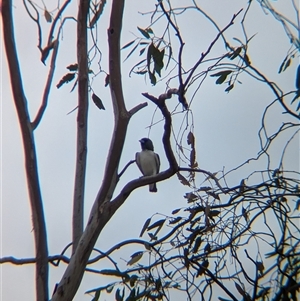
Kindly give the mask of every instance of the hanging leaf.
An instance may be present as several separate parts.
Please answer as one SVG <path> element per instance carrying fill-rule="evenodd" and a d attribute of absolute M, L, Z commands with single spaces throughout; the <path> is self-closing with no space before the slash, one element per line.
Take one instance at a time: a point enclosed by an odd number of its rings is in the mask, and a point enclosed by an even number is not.
<path fill-rule="evenodd" d="M 251 63 L 251 62 L 247 54 L 245 52 L 244 58 L 244 62 L 245 60 L 246 65 L 250 65 Z"/>
<path fill-rule="evenodd" d="M 126 57 L 124 61 L 125 62 L 132 54 L 137 48 L 139 45 L 138 43 L 136 46 L 135 44 L 135 46 Z"/>
<path fill-rule="evenodd" d="M 108 73 L 105 78 L 105 87 L 107 87 L 108 86 L 110 81 L 110 77 Z"/>
<path fill-rule="evenodd" d="M 212 77 L 218 77 L 217 81 L 216 79 L 216 84 L 222 84 L 226 79 L 229 74 L 232 73 L 232 70 L 226 70 L 224 71 L 223 71 L 210 75 Z"/>
<path fill-rule="evenodd" d="M 90 26 L 91 28 L 94 27 L 94 26 L 98 20 L 102 13 L 105 5 L 106 4 L 106 0 L 102 0 L 100 3 L 100 4 L 95 14 L 90 23 Z"/>
<path fill-rule="evenodd" d="M 155 228 L 160 227 L 164 224 L 165 220 L 166 219 L 162 219 L 158 221 L 157 221 L 150 226 L 148 226 L 148 230 L 151 230 Z"/>
<path fill-rule="evenodd" d="M 195 160 L 196 156 L 195 149 L 193 148 L 190 153 L 190 166 L 191 168 L 195 168 Z"/>
<path fill-rule="evenodd" d="M 138 280 L 138 276 L 136 275 L 132 275 L 130 278 L 130 286 L 133 287 L 134 286 L 136 281 Z"/>
<path fill-rule="evenodd" d="M 154 68 L 156 72 L 160 77 L 161 75 L 161 70 L 163 69 L 164 65 L 163 61 L 164 55 L 164 48 L 161 52 L 158 48 L 155 48 L 155 50 L 153 54 L 154 66 Z"/>
<path fill-rule="evenodd" d="M 243 206 L 242 209 L 242 214 L 246 222 L 248 222 L 249 221 L 248 212 Z"/>
<path fill-rule="evenodd" d="M 153 31 L 150 27 L 146 29 L 147 32 L 151 34 L 155 34 L 154 33 Z"/>
<path fill-rule="evenodd" d="M 170 61 L 172 57 L 172 49 L 170 45 L 168 48 L 169 49 L 168 58 L 166 66 L 166 70 L 168 68 Z"/>
<path fill-rule="evenodd" d="M 234 84 L 232 84 L 228 86 L 225 90 L 225 92 L 228 92 L 234 88 Z"/>
<path fill-rule="evenodd" d="M 209 216 L 212 217 L 218 216 L 220 213 L 220 211 L 218 210 L 210 210 L 209 212 Z"/>
<path fill-rule="evenodd" d="M 139 53 L 140 57 L 144 52 L 146 50 L 146 46 L 144 49 L 143 47 L 140 51 L 140 55 Z"/>
<path fill-rule="evenodd" d="M 74 79 L 75 77 L 75 73 L 69 73 L 63 76 L 63 77 L 56 86 L 58 88 L 60 88 L 63 84 L 68 83 Z"/>
<path fill-rule="evenodd" d="M 210 253 L 211 251 L 211 247 L 209 243 L 208 242 L 204 248 L 204 252 Z"/>
<path fill-rule="evenodd" d="M 127 265 L 132 265 L 139 261 L 142 257 L 143 256 L 143 252 L 142 251 L 138 251 L 140 252 L 137 252 L 132 255 L 131 254 L 131 258 L 128 262 Z"/>
<path fill-rule="evenodd" d="M 212 77 L 219 77 L 223 75 L 229 76 L 228 75 L 234 71 L 230 70 L 223 70 L 225 71 L 221 71 L 210 75 Z"/>
<path fill-rule="evenodd" d="M 139 237 L 142 237 L 144 233 L 148 227 L 151 221 L 151 218 L 148 218 L 144 224 L 140 234 Z"/>
<path fill-rule="evenodd" d="M 194 246 L 192 251 L 193 253 L 197 253 L 202 242 L 202 239 L 199 235 L 195 241 Z"/>
<path fill-rule="evenodd" d="M 156 85 L 156 81 L 157 83 L 156 78 L 154 74 L 155 73 L 149 72 L 148 71 L 150 79 L 152 85 Z"/>
<path fill-rule="evenodd" d="M 100 297 L 101 291 L 102 290 L 97 290 L 99 291 L 96 291 L 93 299 L 91 300 L 94 301 L 98 301 Z"/>
<path fill-rule="evenodd" d="M 47 9 L 45 9 L 44 14 L 45 18 L 48 23 L 51 23 L 52 21 L 52 17 L 50 13 L 49 13 Z"/>
<path fill-rule="evenodd" d="M 232 60 L 236 58 L 240 53 L 243 48 L 242 46 L 241 46 L 237 48 L 230 54 L 229 55 L 230 60 Z"/>
<path fill-rule="evenodd" d="M 223 75 L 219 77 L 216 81 L 216 84 L 221 84 L 226 80 L 227 76 L 228 75 L 224 74 Z"/>
<path fill-rule="evenodd" d="M 187 136 L 187 144 L 192 146 L 193 148 L 195 145 L 195 138 L 192 132 L 190 131 Z"/>
<path fill-rule="evenodd" d="M 45 65 L 45 62 L 49 54 L 51 49 L 53 49 L 55 44 L 58 41 L 56 40 L 53 41 L 43 49 L 42 48 L 41 55 L 41 60 L 44 65 Z"/>
<path fill-rule="evenodd" d="M 78 69 L 78 64 L 76 63 L 74 64 L 72 64 L 66 67 L 69 71 L 77 71 Z"/>
<path fill-rule="evenodd" d="M 295 84 L 296 88 L 298 91 L 299 93 L 300 89 L 300 65 L 298 65 L 296 76 L 296 80 Z"/>
<path fill-rule="evenodd" d="M 145 38 L 150 39 L 150 35 L 149 34 L 147 31 L 148 30 L 145 30 L 139 27 L 137 27 L 138 29 Z"/>
<path fill-rule="evenodd" d="M 114 287 L 114 284 L 111 285 L 106 287 L 106 291 L 107 293 L 111 293 Z"/>
<path fill-rule="evenodd" d="M 171 220 L 170 220 L 169 224 L 175 224 L 179 222 L 182 218 L 183 217 L 178 217 L 176 218 L 175 218 Z"/>
<path fill-rule="evenodd" d="M 179 180 L 181 183 L 182 184 L 186 186 L 189 186 L 189 182 L 187 181 L 185 177 L 178 172 L 177 171 L 177 176 Z"/>
<path fill-rule="evenodd" d="M 239 284 L 235 282 L 235 286 L 240 294 L 243 296 L 245 296 L 245 292 Z"/>
<path fill-rule="evenodd" d="M 264 268 L 263 262 L 257 261 L 256 264 L 257 268 L 261 274 L 263 274 Z"/>
<path fill-rule="evenodd" d="M 204 261 L 203 261 L 198 270 L 196 278 L 197 277 L 198 277 L 202 275 L 208 267 L 209 266 L 209 262 L 210 261 L 206 260 Z"/>
<path fill-rule="evenodd" d="M 176 214 L 182 209 L 181 208 L 173 210 L 171 214 L 175 215 Z"/>
<path fill-rule="evenodd" d="M 153 43 L 151 43 L 148 48 L 147 55 L 147 66 L 149 73 L 150 71 L 150 67 L 151 59 L 155 50 L 155 47 Z"/>
<path fill-rule="evenodd" d="M 184 198 L 186 198 L 188 203 L 194 202 L 198 200 L 199 197 L 193 193 L 191 192 L 187 193 L 184 195 Z"/>
<path fill-rule="evenodd" d="M 227 299 L 221 297 L 219 297 L 217 298 L 221 301 L 233 301 L 231 299 L 229 299 L 231 300 Z"/>
<path fill-rule="evenodd" d="M 120 289 L 118 288 L 116 291 L 115 296 L 115 300 L 118 301 L 123 301 L 124 297 L 125 288 L 123 288 L 122 296 L 120 293 Z"/>
<path fill-rule="evenodd" d="M 126 44 L 121 48 L 121 50 L 125 49 L 132 45 L 136 40 L 137 39 L 133 40 Z"/>
<path fill-rule="evenodd" d="M 103 104 L 101 99 L 95 94 L 93 92 L 92 97 L 92 99 L 96 106 L 101 110 L 105 110 L 105 108 Z"/>

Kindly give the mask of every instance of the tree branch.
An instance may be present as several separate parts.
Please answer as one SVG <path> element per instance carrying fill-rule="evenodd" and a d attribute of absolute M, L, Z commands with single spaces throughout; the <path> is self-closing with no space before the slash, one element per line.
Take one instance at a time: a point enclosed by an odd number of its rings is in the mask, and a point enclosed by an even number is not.
<path fill-rule="evenodd" d="M 25 167 L 32 215 L 33 229 L 35 241 L 36 265 L 36 299 L 40 301 L 48 301 L 48 253 L 46 229 L 44 214 L 37 167 L 37 162 L 34 137 L 27 106 L 27 101 L 24 93 L 15 42 L 14 33 L 12 11 L 12 0 L 3 0 L 2 5 L 3 33 L 5 50 L 7 58 L 14 101 L 19 121 L 23 141 L 23 145 L 25 156 Z"/>
<path fill-rule="evenodd" d="M 56 39 L 53 43 L 53 51 L 51 59 L 50 68 L 45 88 L 43 95 L 42 103 L 40 108 L 35 119 L 32 123 L 32 127 L 34 131 L 42 119 L 42 118 L 47 106 L 49 94 L 50 94 L 50 90 L 54 74 L 55 69 L 55 65 L 58 49 L 59 42 Z"/>
<path fill-rule="evenodd" d="M 75 174 L 74 192 L 73 201 L 72 234 L 73 247 L 72 252 L 73 254 L 75 251 L 83 231 L 83 220 L 85 179 L 86 171 L 87 149 L 87 135 L 88 103 L 88 75 L 87 32 L 87 20 L 90 2 L 89 0 L 80 1 L 78 12 L 77 23 L 77 49 L 78 71 L 78 96 L 77 131 L 76 169 Z"/>

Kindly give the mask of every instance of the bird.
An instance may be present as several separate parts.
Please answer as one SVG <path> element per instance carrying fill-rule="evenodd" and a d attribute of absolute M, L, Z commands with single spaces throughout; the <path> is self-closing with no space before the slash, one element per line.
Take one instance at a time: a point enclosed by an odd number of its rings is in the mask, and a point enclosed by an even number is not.
<path fill-rule="evenodd" d="M 152 141 L 148 138 L 142 138 L 142 139 L 138 141 L 140 142 L 142 151 L 141 152 L 137 152 L 135 156 L 137 166 L 138 166 L 143 176 L 150 176 L 155 175 L 159 173 L 160 165 L 160 160 L 159 155 L 154 152 L 154 147 Z M 151 184 L 149 184 L 149 191 L 152 192 L 157 192 L 156 182 Z"/>

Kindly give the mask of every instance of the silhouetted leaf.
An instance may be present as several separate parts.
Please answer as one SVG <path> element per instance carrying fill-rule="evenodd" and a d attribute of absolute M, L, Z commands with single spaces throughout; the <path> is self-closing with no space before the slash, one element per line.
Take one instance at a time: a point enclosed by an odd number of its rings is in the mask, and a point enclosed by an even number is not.
<path fill-rule="evenodd" d="M 220 213 L 220 211 L 218 210 L 210 210 L 209 215 L 211 217 L 218 216 Z"/>
<path fill-rule="evenodd" d="M 175 218 L 169 221 L 171 222 L 168 223 L 173 224 L 178 223 L 182 218 L 183 217 L 178 217 L 176 218 Z"/>
<path fill-rule="evenodd" d="M 223 75 L 229 76 L 228 75 L 234 71 L 230 70 L 223 70 L 225 71 L 221 71 L 210 75 L 212 77 L 219 77 Z"/>
<path fill-rule="evenodd" d="M 192 168 L 196 167 L 194 166 L 195 164 L 195 158 L 196 156 L 195 149 L 193 148 L 190 153 L 190 167 Z"/>
<path fill-rule="evenodd" d="M 263 262 L 257 261 L 256 264 L 257 268 L 261 274 L 263 274 L 264 268 Z"/>
<path fill-rule="evenodd" d="M 49 13 L 47 9 L 45 9 L 44 14 L 45 18 L 48 23 L 51 23 L 52 21 L 52 17 L 50 13 Z"/>
<path fill-rule="evenodd" d="M 91 301 L 98 301 L 101 293 L 101 290 L 97 290 L 99 291 L 96 291 L 94 297 Z"/>
<path fill-rule="evenodd" d="M 119 287 L 116 291 L 115 296 L 115 300 L 118 301 L 123 301 L 124 297 L 125 288 L 123 286 L 123 291 L 121 296 L 120 291 Z"/>
<path fill-rule="evenodd" d="M 140 252 L 137 252 L 132 255 L 131 254 L 131 258 L 128 262 L 127 265 L 132 265 L 139 261 L 142 257 L 143 256 L 143 252 L 142 251 L 138 251 Z"/>
<path fill-rule="evenodd" d="M 148 226 L 148 230 L 151 230 L 155 228 L 160 227 L 164 224 L 165 220 L 166 219 L 162 219 L 160 220 L 155 222 L 150 226 Z"/>
<path fill-rule="evenodd" d="M 139 237 L 142 237 L 144 233 L 148 227 L 151 221 L 151 218 L 148 218 L 144 224 L 140 234 Z"/>
<path fill-rule="evenodd" d="M 188 186 L 189 186 L 189 182 L 187 181 L 185 177 L 178 172 L 177 171 L 177 176 L 179 180 L 183 185 Z"/>
<path fill-rule="evenodd" d="M 193 253 L 197 253 L 200 246 L 202 242 L 202 239 L 199 235 L 195 241 L 194 246 L 192 251 Z"/>
<path fill-rule="evenodd" d="M 299 91 L 300 89 L 300 65 L 298 65 L 296 76 L 296 80 L 295 85 L 297 90 Z"/>
<path fill-rule="evenodd" d="M 112 284 L 112 285 L 106 287 L 106 291 L 107 293 L 111 293 L 115 285 L 116 284 Z"/>
<path fill-rule="evenodd" d="M 152 85 L 156 85 L 156 81 L 157 83 L 155 75 L 151 72 L 147 72 L 149 73 L 150 80 Z"/>
<path fill-rule="evenodd" d="M 172 211 L 173 216 L 174 215 L 178 213 L 181 209 L 181 208 L 177 209 L 176 209 Z"/>
<path fill-rule="evenodd" d="M 138 29 L 145 38 L 150 39 L 150 37 L 149 33 L 145 30 L 139 27 L 137 27 Z"/>
<path fill-rule="evenodd" d="M 195 145 L 195 139 L 194 134 L 190 131 L 187 136 L 187 144 L 192 146 L 193 148 Z"/>
<path fill-rule="evenodd" d="M 49 54 L 51 49 L 53 49 L 56 42 L 56 41 L 57 40 L 53 41 L 43 49 L 42 48 L 41 55 L 41 60 L 45 66 L 45 62 Z"/>
<path fill-rule="evenodd" d="M 233 301 L 231 299 L 227 299 L 220 297 L 217 298 L 221 301 Z"/>
<path fill-rule="evenodd" d="M 241 286 L 237 283 L 235 281 L 235 286 L 240 294 L 243 296 L 245 296 L 245 292 Z"/>
<path fill-rule="evenodd" d="M 95 25 L 102 13 L 104 8 L 105 3 L 106 5 L 106 0 L 103 0 L 102 2 L 101 0 L 98 8 L 90 23 L 90 26 L 91 28 Z"/>
<path fill-rule="evenodd" d="M 75 78 L 75 73 L 69 73 L 63 76 L 63 77 L 56 86 L 58 88 L 60 88 L 62 85 L 71 81 Z"/>
<path fill-rule="evenodd" d="M 234 84 L 232 84 L 228 86 L 225 90 L 225 92 L 228 92 L 234 88 Z"/>
<path fill-rule="evenodd" d="M 211 251 L 211 247 L 209 243 L 208 242 L 204 248 L 204 251 L 208 253 L 212 252 Z"/>
<path fill-rule="evenodd" d="M 140 44 L 136 44 L 135 46 L 129 53 L 126 57 L 124 61 L 125 62 L 137 48 L 139 45 Z"/>
<path fill-rule="evenodd" d="M 132 275 L 130 278 L 130 286 L 133 287 L 134 286 L 136 281 L 138 278 L 138 276 L 136 275 Z"/>
<path fill-rule="evenodd" d="M 77 71 L 78 69 L 78 64 L 76 63 L 74 64 L 72 64 L 66 67 L 69 71 Z"/>
<path fill-rule="evenodd" d="M 172 49 L 170 45 L 168 48 L 169 52 L 168 53 L 168 59 L 166 65 L 166 70 L 168 68 L 170 61 L 172 57 Z"/>
<path fill-rule="evenodd" d="M 101 99 L 95 94 L 93 92 L 92 97 L 92 99 L 96 106 L 101 110 L 105 110 L 105 108 L 103 104 Z"/>
<path fill-rule="evenodd" d="M 222 75 L 216 80 L 216 84 L 221 84 L 226 80 L 227 76 L 227 75 L 224 74 Z"/>
<path fill-rule="evenodd" d="M 141 56 L 143 54 L 146 49 L 146 47 L 145 47 L 140 50 L 140 54 L 139 55 Z"/>
<path fill-rule="evenodd" d="M 241 46 L 237 48 L 230 54 L 229 53 L 229 58 L 232 60 L 236 58 L 240 53 L 243 47 Z"/>
<path fill-rule="evenodd" d="M 151 34 L 153 34 L 153 31 L 150 27 L 146 29 L 147 32 Z"/>
<path fill-rule="evenodd" d="M 245 52 L 244 58 L 244 62 L 245 60 L 246 65 L 250 65 L 251 63 L 251 62 L 247 54 Z"/>
<path fill-rule="evenodd" d="M 232 73 L 232 70 L 226 70 L 213 74 L 209 75 L 212 77 L 218 77 L 217 81 L 216 79 L 216 84 L 222 84 L 226 79 L 229 74 Z"/>
<path fill-rule="evenodd" d="M 136 40 L 132 40 L 134 41 L 130 41 L 130 42 L 126 44 L 121 48 L 122 50 L 127 48 L 133 44 Z"/>
<path fill-rule="evenodd" d="M 105 87 L 107 87 L 108 86 L 110 81 L 110 77 L 108 73 L 105 78 Z"/>

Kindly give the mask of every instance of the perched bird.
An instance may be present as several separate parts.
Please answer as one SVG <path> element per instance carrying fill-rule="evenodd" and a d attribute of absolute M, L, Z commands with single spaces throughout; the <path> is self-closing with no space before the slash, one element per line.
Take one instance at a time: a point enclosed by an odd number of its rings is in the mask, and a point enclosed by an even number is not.
<path fill-rule="evenodd" d="M 150 176 L 155 175 L 159 173 L 160 163 L 159 155 L 154 152 L 154 148 L 153 144 L 151 140 L 147 138 L 143 138 L 139 141 L 141 144 L 142 151 L 136 153 L 136 163 L 140 170 L 144 176 Z M 149 191 L 152 192 L 157 192 L 156 182 L 151 184 L 149 184 Z"/>

